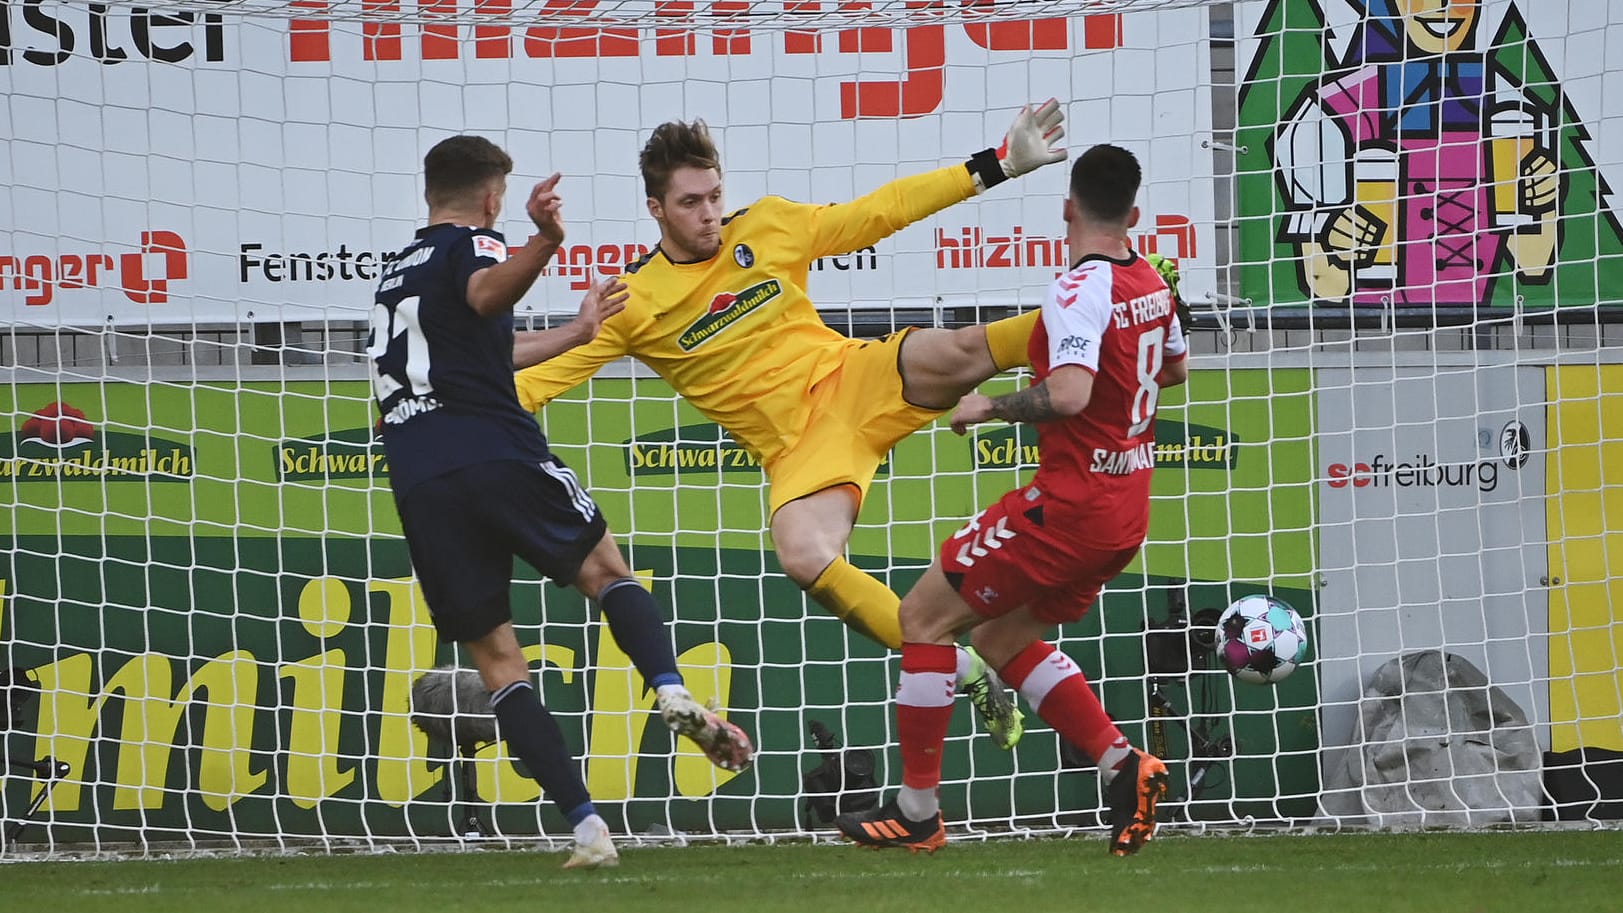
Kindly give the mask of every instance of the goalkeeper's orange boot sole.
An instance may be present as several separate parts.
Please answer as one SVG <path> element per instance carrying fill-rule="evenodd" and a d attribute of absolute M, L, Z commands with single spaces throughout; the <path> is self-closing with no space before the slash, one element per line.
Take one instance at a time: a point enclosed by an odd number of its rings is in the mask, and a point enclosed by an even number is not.
<path fill-rule="evenodd" d="M 1156 813 L 1157 804 L 1166 794 L 1168 787 L 1168 769 L 1163 761 L 1141 750 L 1133 749 L 1134 753 L 1117 772 L 1107 791 L 1112 832 L 1109 847 L 1112 856 L 1126 856 L 1134 854 L 1153 838 L 1157 826 Z"/>
<path fill-rule="evenodd" d="M 887 848 L 904 848 L 913 853 L 923 852 L 932 853 L 946 845 L 944 823 L 940 813 L 925 821 L 913 821 L 902 815 L 896 803 L 892 801 L 881 807 L 858 813 L 849 813 L 836 818 L 835 824 L 845 838 L 865 847 L 877 850 Z"/>

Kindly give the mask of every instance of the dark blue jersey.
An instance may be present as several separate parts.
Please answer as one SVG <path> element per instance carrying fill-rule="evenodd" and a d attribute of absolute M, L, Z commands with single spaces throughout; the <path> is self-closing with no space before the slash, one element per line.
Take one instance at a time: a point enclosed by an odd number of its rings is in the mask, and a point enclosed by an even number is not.
<path fill-rule="evenodd" d="M 506 246 L 499 232 L 445 223 L 424 227 L 384 272 L 376 293 L 367 352 L 373 367 L 374 392 L 382 415 L 382 436 L 389 462 L 393 489 L 398 497 L 420 482 L 472 464 L 508 460 L 536 463 L 549 458 L 548 448 L 533 417 L 518 403 L 513 378 L 513 316 L 509 313 L 484 318 L 472 309 L 466 299 L 467 280 L 474 272 L 505 260 Z"/>

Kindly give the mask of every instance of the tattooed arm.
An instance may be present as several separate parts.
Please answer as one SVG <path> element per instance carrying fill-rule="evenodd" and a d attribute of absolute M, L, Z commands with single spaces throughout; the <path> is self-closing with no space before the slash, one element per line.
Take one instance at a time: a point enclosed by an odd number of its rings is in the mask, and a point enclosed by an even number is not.
<path fill-rule="evenodd" d="M 992 398 L 974 392 L 963 397 L 951 419 L 952 428 L 957 434 L 964 435 L 970 425 L 997 417 L 1010 422 L 1045 422 L 1073 416 L 1085 409 L 1091 398 L 1093 374 L 1086 369 L 1073 365 L 1063 365 L 1040 383 L 1014 393 Z"/>

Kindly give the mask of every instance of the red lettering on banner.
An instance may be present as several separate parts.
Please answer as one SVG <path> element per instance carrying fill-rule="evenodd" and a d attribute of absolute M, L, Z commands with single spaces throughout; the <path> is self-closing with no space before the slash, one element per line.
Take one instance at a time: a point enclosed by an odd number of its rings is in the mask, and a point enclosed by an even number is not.
<path fill-rule="evenodd" d="M 945 93 L 946 25 L 939 17 L 955 10 L 970 21 L 1007 4 L 1004 0 L 911 0 L 904 4 L 915 24 L 904 28 L 860 25 L 861 17 L 874 14 L 874 0 L 781 0 L 786 14 L 805 14 L 807 26 L 783 31 L 783 52 L 790 54 L 824 53 L 823 32 L 836 32 L 835 52 L 845 54 L 902 53 L 903 73 L 895 80 L 856 80 L 841 83 L 841 115 L 843 119 L 920 116 L 938 110 Z M 594 58 L 637 57 L 641 52 L 643 27 L 532 25 L 523 31 L 522 55 L 533 58 Z M 1060 17 L 1026 21 L 960 22 L 971 43 L 990 51 L 1005 52 L 1069 49 L 1071 22 Z M 653 12 L 653 50 L 657 56 L 691 56 L 699 52 L 695 25 L 702 5 L 693 0 L 657 0 Z M 456 18 L 465 0 L 413 0 L 423 21 L 418 27 L 421 57 L 426 60 L 457 59 L 464 34 L 459 23 L 433 21 Z M 386 20 L 402 13 L 402 0 L 362 0 L 362 58 L 367 61 L 399 61 L 403 57 L 402 22 Z M 759 51 L 746 24 L 758 0 L 706 0 L 713 56 L 744 55 Z M 319 62 L 332 60 L 330 23 L 318 16 L 329 11 L 331 0 L 292 0 L 292 8 L 318 15 L 295 18 L 290 23 L 289 57 L 292 62 Z M 508 59 L 515 55 L 511 24 L 494 23 L 473 25 L 474 57 L 481 59 Z M 1084 48 L 1109 50 L 1122 44 L 1121 14 L 1096 14 L 1082 17 Z M 549 24 L 576 17 L 585 23 L 598 13 L 599 0 L 546 0 L 538 15 Z M 507 19 L 513 15 L 513 0 L 471 0 L 475 18 Z"/>
<path fill-rule="evenodd" d="M 577 290 L 586 290 L 595 279 L 616 276 L 623 272 L 624 266 L 633 262 L 647 253 L 649 249 L 644 245 L 632 243 L 594 245 L 587 244 L 565 245 L 559 248 L 549 266 L 542 271 L 542 275 L 554 275 L 570 278 L 570 288 Z"/>
<path fill-rule="evenodd" d="M 894 30 L 889 28 L 869 27 L 842 30 L 839 34 L 839 52 L 844 53 L 887 53 L 894 50 Z M 839 10 L 845 14 L 872 10 L 872 3 L 861 0 L 840 3 Z"/>
<path fill-rule="evenodd" d="M 712 43 L 712 50 L 715 55 L 748 55 L 752 49 L 749 29 L 716 28 Z M 747 17 L 751 4 L 742 0 L 717 0 L 712 7 L 713 12 L 728 17 Z"/>
<path fill-rule="evenodd" d="M 818 53 L 822 50 L 821 34 L 815 30 L 790 30 L 785 32 L 784 45 L 787 54 L 801 54 Z M 785 11 L 789 13 L 803 13 L 809 16 L 820 12 L 823 4 L 817 0 L 786 0 Z"/>
<path fill-rule="evenodd" d="M 178 234 L 167 231 L 149 231 L 141 234 L 141 252 L 121 254 L 122 287 L 128 299 L 140 304 L 166 303 L 169 280 L 187 278 L 189 271 L 185 243 Z M 163 274 L 158 276 L 145 276 L 145 259 L 147 254 L 161 254 L 163 262 Z"/>
<path fill-rule="evenodd" d="M 1084 16 L 1084 47 L 1088 49 L 1113 49 L 1121 46 L 1123 38 L 1122 14 Z"/>
<path fill-rule="evenodd" d="M 637 57 L 639 38 L 636 29 L 621 28 L 532 26 L 526 31 L 524 45 L 527 56 L 536 58 Z M 590 17 L 598 5 L 598 0 L 547 0 L 542 13 L 547 16 Z"/>
<path fill-rule="evenodd" d="M 1355 488 L 1364 488 L 1372 484 L 1373 468 L 1369 463 L 1357 462 L 1350 466 L 1346 464 L 1338 463 L 1330 464 L 1327 468 L 1328 477 L 1326 484 L 1330 487 L 1339 489 L 1345 488 L 1350 484 Z"/>
<path fill-rule="evenodd" d="M 967 226 L 955 231 L 937 228 L 934 235 L 938 269 L 983 269 L 1044 268 L 1062 272 L 1070 262 L 1068 242 L 1064 236 L 1027 235 L 1021 225 L 1014 225 L 1008 234 L 992 234 L 979 226 Z M 1196 256 L 1196 236 L 1190 218 L 1180 215 L 1157 215 L 1155 230 L 1133 232 L 1131 238 L 1141 253 L 1158 252 L 1174 261 Z M 1161 241 L 1170 237 L 1171 241 L 1159 250 Z"/>
<path fill-rule="evenodd" d="M 331 57 L 328 21 L 321 19 L 296 19 L 290 21 L 290 61 L 297 62 L 329 61 Z M 323 12 L 329 8 L 324 0 L 293 0 L 291 8 Z"/>
<path fill-rule="evenodd" d="M 383 60 L 402 60 L 401 25 L 397 22 L 384 22 L 368 20 L 362 23 L 363 49 L 363 59 L 368 61 Z M 362 0 L 363 12 L 383 17 L 400 11 L 400 3 L 395 0 Z"/>
<path fill-rule="evenodd" d="M 696 52 L 696 36 L 691 30 L 677 28 L 661 28 L 655 30 L 655 42 L 656 54 L 662 56 L 693 56 Z M 661 0 L 656 6 L 654 12 L 655 17 L 691 17 L 695 10 L 695 4 L 689 0 Z"/>
<path fill-rule="evenodd" d="M 442 24 L 427 22 L 421 27 L 421 47 L 423 60 L 453 60 L 459 58 L 459 27 L 456 23 Z M 458 11 L 458 0 L 419 0 L 419 10 L 425 18 L 442 18 L 455 19 Z"/>
<path fill-rule="evenodd" d="M 115 256 L 101 253 L 83 253 L 58 255 L 0 256 L 0 290 L 5 289 L 9 277 L 11 288 L 24 291 L 24 303 L 32 307 L 51 304 L 57 290 L 102 288 L 104 276 L 109 286 L 115 281 L 128 299 L 139 304 L 162 304 L 168 301 L 169 281 L 188 278 L 189 271 L 188 256 L 184 241 L 177 233 L 166 231 L 148 231 L 141 233 L 139 251 Z M 158 265 L 159 271 L 148 275 L 148 266 Z"/>
<path fill-rule="evenodd" d="M 1183 258 L 1196 256 L 1196 233 L 1192 222 L 1188 217 L 1180 215 L 1157 215 L 1153 232 L 1136 234 L 1136 247 L 1141 254 L 1158 254 L 1175 261 Z M 1161 250 L 1163 239 L 1169 239 L 1166 250 Z"/>
<path fill-rule="evenodd" d="M 866 117 L 911 117 L 932 113 L 940 104 L 944 95 L 945 71 L 945 38 L 943 25 L 909 27 L 905 33 L 905 77 L 896 81 L 849 82 L 841 84 L 841 115 L 844 120 Z M 912 10 L 940 10 L 943 6 L 936 0 L 909 0 L 905 7 Z"/>
<path fill-rule="evenodd" d="M 1003 51 L 1068 50 L 1069 24 L 1063 17 L 1039 20 L 984 23 L 966 23 L 963 28 L 972 42 L 985 49 Z M 965 15 L 973 15 L 981 10 L 990 11 L 996 8 L 996 0 L 964 0 Z"/>
<path fill-rule="evenodd" d="M 510 59 L 512 55 L 511 28 L 506 25 L 476 25 L 474 29 L 475 57 L 481 59 Z M 475 0 L 475 13 L 495 17 L 506 17 L 511 15 L 511 0 Z"/>

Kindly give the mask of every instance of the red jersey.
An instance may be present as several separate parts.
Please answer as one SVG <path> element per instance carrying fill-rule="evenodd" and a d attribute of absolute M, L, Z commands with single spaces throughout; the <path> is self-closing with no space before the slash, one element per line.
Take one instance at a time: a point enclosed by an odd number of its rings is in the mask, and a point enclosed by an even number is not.
<path fill-rule="evenodd" d="M 1171 293 L 1160 274 L 1142 258 L 1133 253 L 1124 261 L 1090 254 L 1050 286 L 1028 347 L 1036 384 L 1061 365 L 1078 365 L 1095 376 L 1089 405 L 1076 417 L 1038 424 L 1040 463 L 1032 486 L 1080 510 L 1073 541 L 1098 548 L 1135 548 L 1147 533 L 1150 483 L 1154 462 L 1154 422 L 1159 393 L 1157 378 L 1164 365 L 1187 357 L 1187 347 L 1174 311 Z"/>

